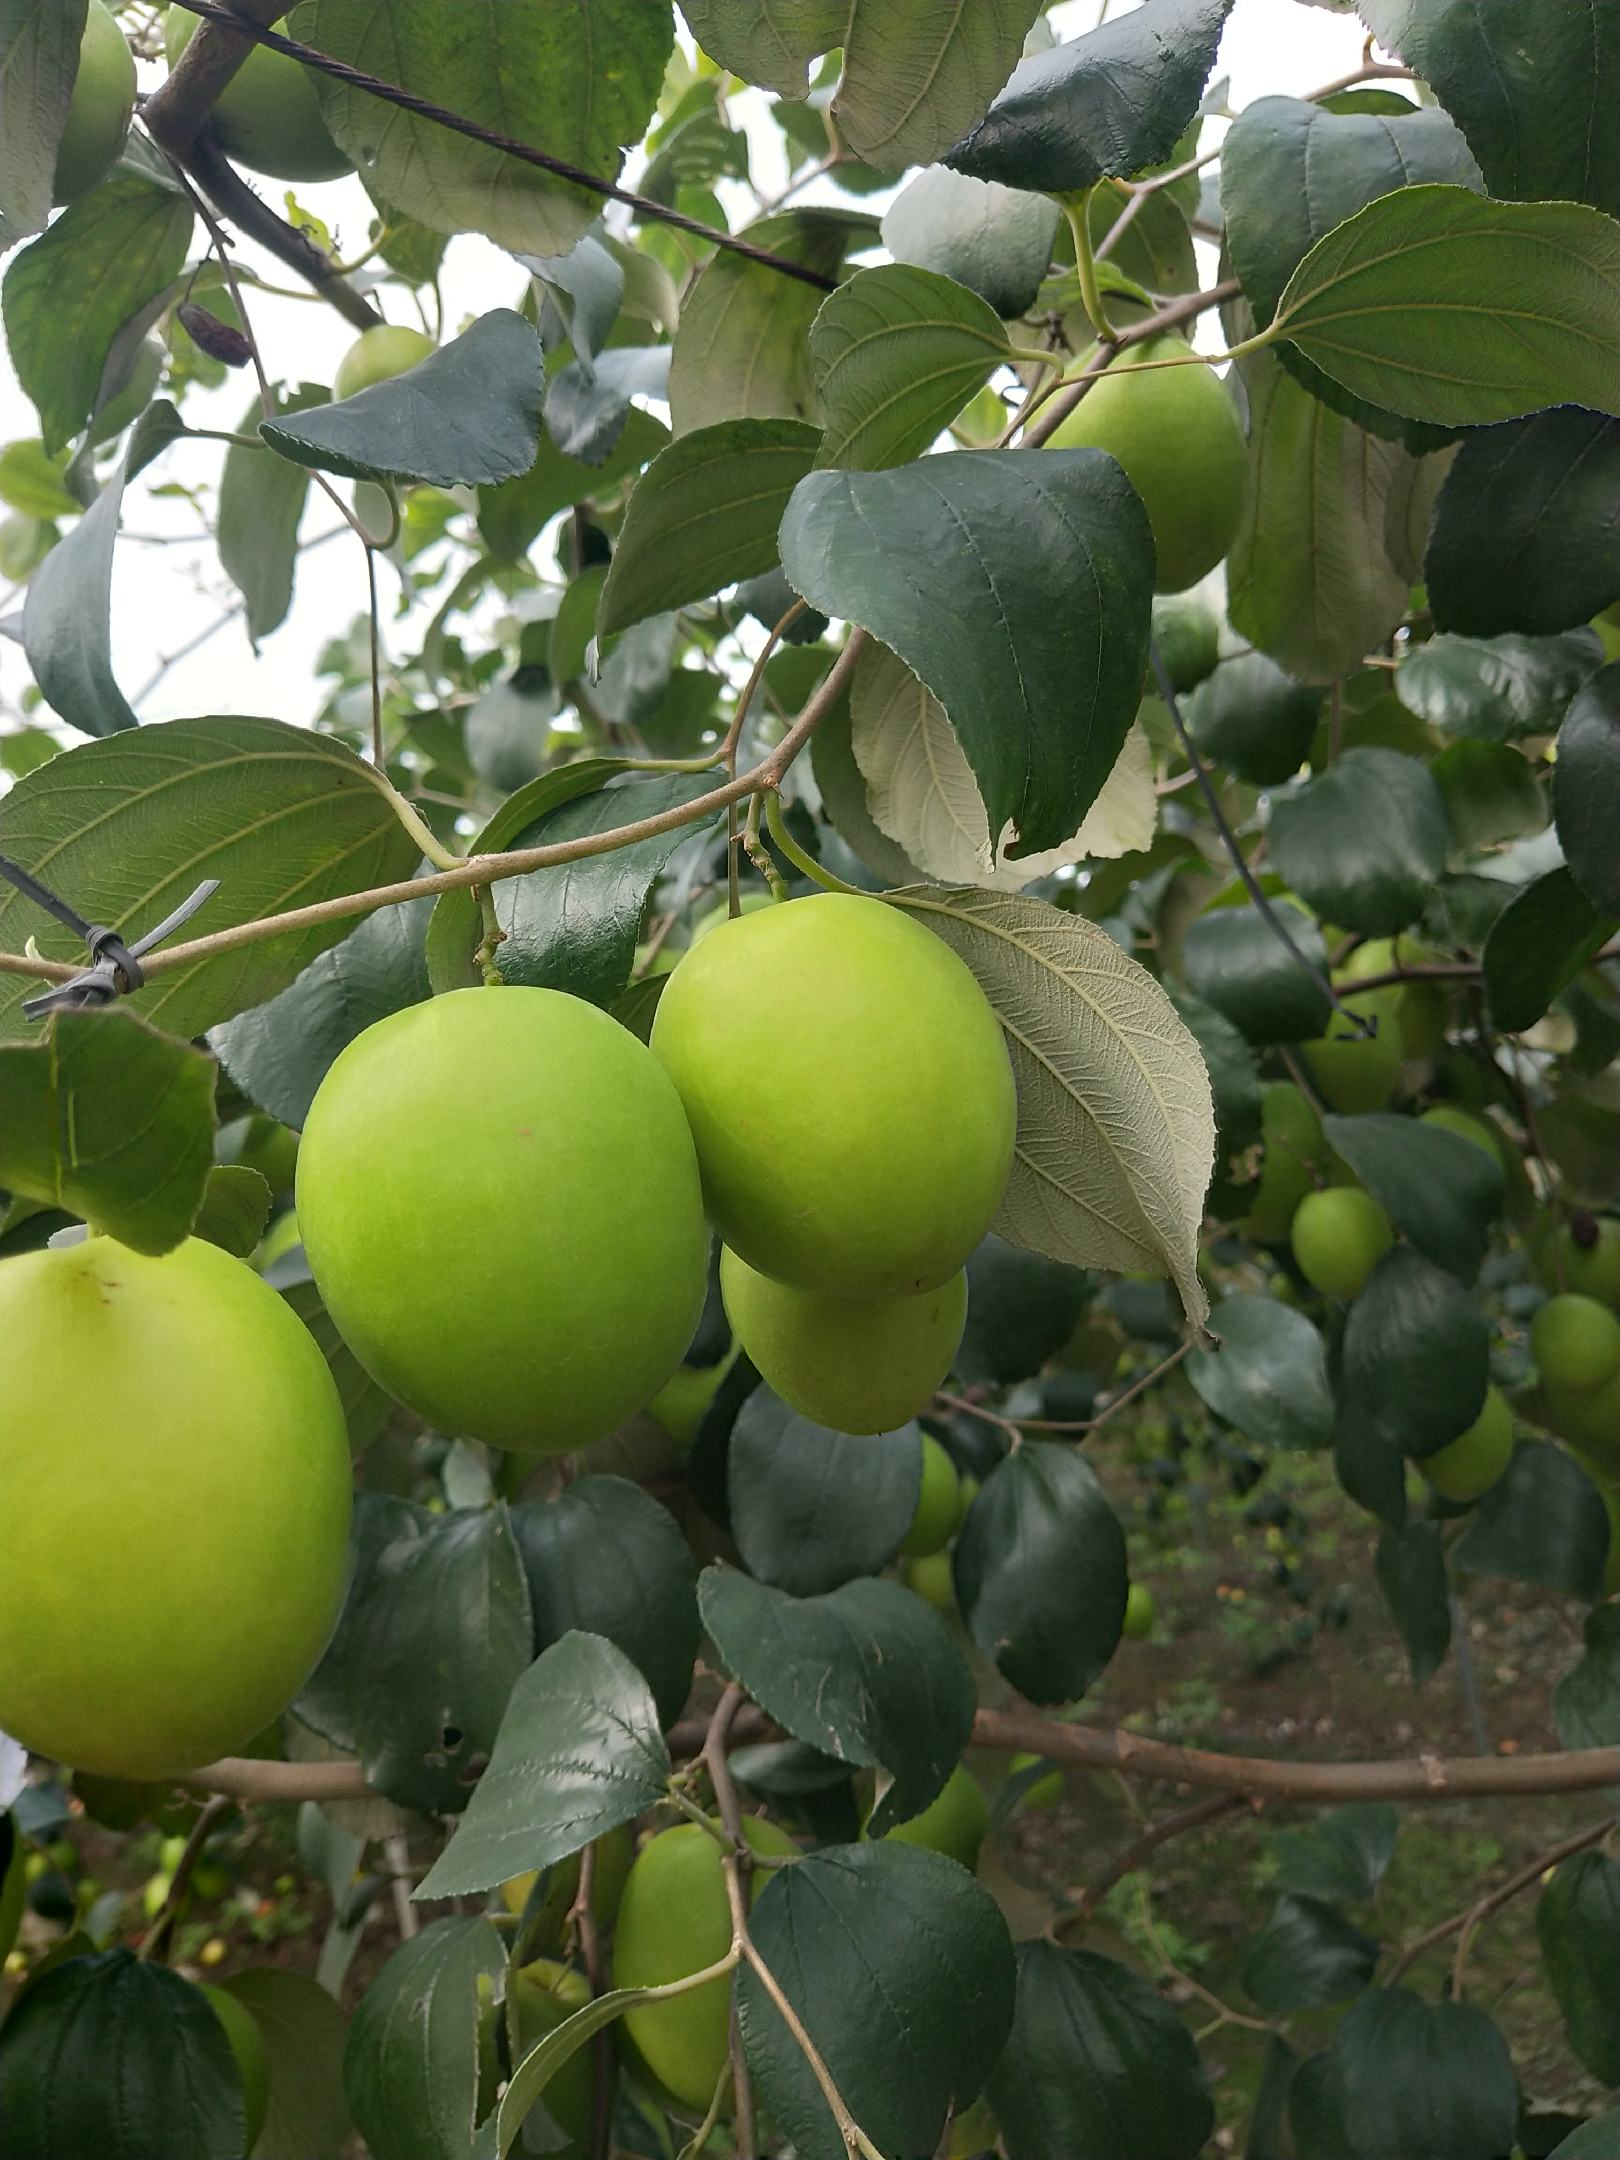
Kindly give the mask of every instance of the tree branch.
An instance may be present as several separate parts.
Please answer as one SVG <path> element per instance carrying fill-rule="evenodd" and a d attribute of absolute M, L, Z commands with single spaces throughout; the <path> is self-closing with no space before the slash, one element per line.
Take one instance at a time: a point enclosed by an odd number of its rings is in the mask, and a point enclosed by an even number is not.
<path fill-rule="evenodd" d="M 1453 1972 L 1452 1994 L 1459 1996 L 1461 1976 L 1472 1937 L 1483 1922 L 1523 1890 L 1536 1883 L 1551 1867 L 1601 1841 L 1620 1824 L 1620 1818 L 1609 1816 L 1543 1852 L 1483 1898 L 1438 1923 L 1404 1948 L 1384 1984 L 1393 1987 L 1425 1952 L 1454 1933 L 1461 1932 Z"/>
<path fill-rule="evenodd" d="M 748 1925 L 752 1855 L 743 1832 L 739 1799 L 729 1767 L 727 1744 L 733 1721 L 746 1700 L 741 1689 L 733 1683 L 725 1689 L 708 1724 L 703 1750 L 717 1809 L 730 1845 L 723 1866 L 734 1940 L 746 1956 L 749 1948 Z M 730 2010 L 728 2037 L 733 2095 L 736 2160 L 756 2160 L 757 2147 L 752 2085 L 743 2046 L 734 1993 Z"/>
<path fill-rule="evenodd" d="M 1065 1918 L 1088 1918 L 1115 1884 L 1138 1869 L 1161 1845 L 1243 1808 L 1247 1803 L 1240 1793 L 1220 1793 L 1196 1803 L 1151 1825 L 1116 1856 L 1092 1882 L 1073 1893 L 1075 1903 Z"/>
<path fill-rule="evenodd" d="M 1335 984 L 1335 989 L 1348 995 L 1409 982 L 1477 981 L 1483 978 L 1483 966 L 1477 962 L 1424 963 L 1394 968 L 1362 978 L 1344 978 Z M 1620 961 L 1620 941 L 1615 941 L 1596 952 L 1586 963 L 1588 967 Z"/>
<path fill-rule="evenodd" d="M 230 1811 L 233 1801 L 217 1794 L 205 1804 L 188 1834 L 183 1850 L 170 1878 L 169 1886 L 161 1907 L 138 1949 L 138 1956 L 143 1960 L 165 1952 L 175 1923 L 183 1906 L 191 1877 L 200 1859 L 207 1840 L 223 1816 Z"/>
<path fill-rule="evenodd" d="M 143 107 L 143 118 L 156 139 L 173 154 L 183 154 L 207 123 L 216 101 L 254 49 L 253 29 L 264 28 L 288 12 L 292 0 L 233 0 L 233 9 L 211 14 L 199 24 L 176 66 Z"/>

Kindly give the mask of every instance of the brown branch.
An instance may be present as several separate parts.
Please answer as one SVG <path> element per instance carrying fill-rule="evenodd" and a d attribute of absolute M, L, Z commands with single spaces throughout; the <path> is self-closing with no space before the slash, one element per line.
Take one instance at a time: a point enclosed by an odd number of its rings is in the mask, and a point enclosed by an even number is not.
<path fill-rule="evenodd" d="M 1343 978 L 1334 984 L 1335 991 L 1348 995 L 1408 982 L 1439 981 L 1471 982 L 1483 979 L 1483 968 L 1481 963 L 1457 962 L 1453 963 L 1425 963 L 1395 968 L 1361 978 Z M 1595 966 L 1620 960 L 1620 941 L 1614 941 L 1602 948 L 1587 961 L 1586 966 Z"/>
<path fill-rule="evenodd" d="M 239 174 L 209 135 L 199 135 L 182 149 L 162 145 L 199 186 L 222 216 L 305 280 L 319 297 L 333 306 L 351 325 L 362 331 L 380 324 L 385 319 L 333 266 L 328 258 L 306 235 L 278 215 Z M 150 105 L 142 113 L 150 126 Z"/>
<path fill-rule="evenodd" d="M 752 1854 L 742 1828 L 740 1803 L 728 1761 L 727 1744 L 733 1721 L 746 1700 L 741 1689 L 733 1683 L 725 1689 L 709 1721 L 702 1754 L 712 1785 L 717 1811 L 731 1846 L 723 1865 L 734 1940 L 746 1955 L 749 1950 L 749 1915 Z M 736 2160 L 756 2160 L 757 2145 L 752 2085 L 742 2041 L 734 1990 L 731 2002 L 728 2037 L 732 2079 Z"/>
<path fill-rule="evenodd" d="M 593 1841 L 582 1850 L 577 1890 L 568 1917 L 568 1928 L 576 1930 L 592 1998 L 603 1994 L 606 1975 L 601 1932 L 594 1905 L 598 1848 Z M 616 2070 L 611 2030 L 604 2026 L 593 2039 L 593 2100 L 589 2160 L 608 2160 L 612 2141 Z"/>
<path fill-rule="evenodd" d="M 1115 1884 L 1138 1869 L 1161 1845 L 1245 1807 L 1245 1797 L 1236 1793 L 1220 1793 L 1196 1803 L 1151 1825 L 1109 1863 L 1093 1882 L 1072 1893 L 1075 1903 L 1066 1918 L 1088 1918 Z"/>
<path fill-rule="evenodd" d="M 164 1953 L 175 1923 L 183 1906 L 190 1879 L 201 1857 L 206 1841 L 222 1817 L 231 1810 L 233 1802 L 225 1796 L 215 1796 L 204 1805 L 187 1837 L 183 1850 L 170 1878 L 169 1886 L 160 1909 L 139 1946 L 137 1955 L 143 1960 Z"/>
<path fill-rule="evenodd" d="M 1460 1996 L 1462 1973 L 1471 1939 L 1481 1924 L 1515 1896 L 1538 1881 L 1548 1870 L 1601 1840 L 1620 1825 L 1620 1817 L 1609 1816 L 1543 1852 L 1483 1898 L 1436 1924 L 1401 1950 L 1385 1984 L 1393 1987 L 1424 1953 L 1454 1933 L 1461 1932 L 1453 1970 L 1452 1993 Z"/>
<path fill-rule="evenodd" d="M 234 0 L 233 9 L 200 22 L 176 66 L 143 107 L 143 115 L 156 139 L 170 152 L 183 153 L 206 125 L 216 101 L 253 51 L 252 29 L 263 28 L 288 12 L 292 0 Z"/>
<path fill-rule="evenodd" d="M 1031 402 L 1041 408 L 1020 437 L 1021 448 L 1042 446 L 1084 397 L 1094 380 L 1126 349 L 1239 296 L 1242 287 L 1233 277 L 1201 292 L 1179 296 L 1136 323 L 1117 327 L 1115 339 L 1101 348 L 1094 362 L 1079 376 L 1053 386 L 1049 392 Z"/>

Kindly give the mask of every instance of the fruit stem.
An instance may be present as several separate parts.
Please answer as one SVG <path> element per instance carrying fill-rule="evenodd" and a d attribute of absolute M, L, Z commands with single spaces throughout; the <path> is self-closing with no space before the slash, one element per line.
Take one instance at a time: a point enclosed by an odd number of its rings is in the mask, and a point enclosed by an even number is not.
<path fill-rule="evenodd" d="M 388 803 L 402 827 L 416 843 L 424 858 L 440 871 L 460 868 L 467 858 L 446 847 L 433 832 L 412 803 L 396 789 L 379 765 L 373 764 L 368 770 L 368 776 Z"/>
<path fill-rule="evenodd" d="M 772 843 L 802 874 L 827 891 L 858 897 L 865 897 L 858 888 L 837 877 L 801 848 L 788 831 L 782 809 L 779 790 L 772 788 L 764 793 L 765 813 Z"/>
<path fill-rule="evenodd" d="M 1106 312 L 1097 276 L 1096 263 L 1086 217 L 1091 191 L 1087 189 L 1076 194 L 1062 196 L 1061 201 L 1073 237 L 1081 297 L 1087 315 L 1099 339 L 1110 344 L 1117 343 L 1118 335 Z"/>

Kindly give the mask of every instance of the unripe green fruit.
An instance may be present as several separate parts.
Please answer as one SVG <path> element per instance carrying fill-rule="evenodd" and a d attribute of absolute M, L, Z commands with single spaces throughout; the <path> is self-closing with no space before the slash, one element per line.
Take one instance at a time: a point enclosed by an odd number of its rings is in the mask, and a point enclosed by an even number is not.
<path fill-rule="evenodd" d="M 914 1560 L 940 1552 L 955 1531 L 960 1513 L 960 1483 L 955 1465 L 947 1451 L 930 1433 L 922 1435 L 922 1475 L 918 1501 L 911 1525 L 899 1549 L 901 1556 Z"/>
<path fill-rule="evenodd" d="M 1026 1812 L 1043 1812 L 1055 1805 L 1061 1797 L 1063 1789 L 1062 1771 L 1054 1770 L 1034 1780 L 1021 1794 L 1018 1804 Z M 1010 1766 L 1011 1774 L 1016 1775 L 1031 1768 L 1043 1758 L 1034 1753 L 1020 1752 L 1013 1756 Z"/>
<path fill-rule="evenodd" d="M 550 1959 L 538 1959 L 520 1969 L 511 1982 L 517 2036 L 514 2063 L 592 1999 L 590 1984 L 583 1973 Z M 594 2074 L 592 2051 L 588 2047 L 577 2050 L 541 2088 L 538 2098 L 557 2125 L 570 2138 L 582 2141 L 589 2136 L 593 2110 Z"/>
<path fill-rule="evenodd" d="M 722 1250 L 720 1278 L 726 1310 L 741 1345 L 768 1385 L 794 1409 L 817 1424 L 854 1435 L 895 1431 L 926 1406 L 947 1375 L 962 1338 L 967 1308 L 967 1278 L 961 1270 L 939 1289 L 882 1299 L 839 1298 L 797 1289 L 757 1272 L 727 1247 Z"/>
<path fill-rule="evenodd" d="M 725 1957 L 733 1937 L 720 1846 L 701 1825 L 690 1821 L 661 1832 L 648 1842 L 632 1867 L 621 1904 L 613 1945 L 613 1978 L 620 1988 L 660 1985 L 697 1972 Z M 661 2003 L 630 2010 L 622 2020 L 622 2032 L 643 2064 L 677 2101 L 700 2112 L 708 2107 L 727 2057 L 731 1988 L 729 1976 L 720 1976 L 700 1987 Z M 771 1857 L 796 1857 L 799 1847 L 787 1832 L 764 1818 L 743 1817 L 744 1836 L 754 1851 Z M 755 1870 L 752 1895 L 757 1899 L 771 1871 Z"/>
<path fill-rule="evenodd" d="M 1535 1313 L 1530 1332 L 1531 1351 L 1544 1384 L 1552 1390 L 1578 1394 L 1602 1388 L 1620 1368 L 1620 1318 L 1596 1300 L 1578 1293 L 1564 1293 L 1551 1298 Z"/>
<path fill-rule="evenodd" d="M 596 1841 L 590 1908 L 603 1932 L 612 1929 L 635 1852 L 633 1834 L 626 1824 L 606 1833 Z M 567 1918 L 577 1894 L 581 1869 L 580 1855 L 574 1854 L 550 1869 L 532 1940 L 537 1948 L 548 1951 L 562 1947 L 567 1933 Z M 532 1869 L 507 1880 L 500 1887 L 505 1908 L 515 1916 L 523 1912 L 540 1871 Z"/>
<path fill-rule="evenodd" d="M 688 942 L 694 946 L 721 924 L 731 919 L 728 898 L 708 909 L 694 924 Z M 752 889 L 743 892 L 739 899 L 739 913 L 745 915 L 767 909 L 778 904 L 771 892 Z"/>
<path fill-rule="evenodd" d="M 977 2156 L 990 2152 L 997 2145 L 998 2127 L 987 2103 L 981 2099 L 953 2119 L 948 2148 L 949 2160 L 977 2160 Z"/>
<path fill-rule="evenodd" d="M 1555 1431 L 1573 1446 L 1596 1472 L 1612 1477 L 1620 1475 L 1620 1371 L 1599 1387 L 1579 1392 L 1550 1386 L 1544 1390 L 1549 1419 Z"/>
<path fill-rule="evenodd" d="M 264 176 L 291 181 L 321 181 L 340 177 L 354 170 L 352 161 L 337 147 L 324 123 L 314 77 L 300 63 L 261 46 L 253 49 L 213 104 L 212 123 L 222 148 L 235 161 Z M 165 19 L 164 33 L 167 62 L 172 71 L 193 35 L 198 18 L 171 4 Z"/>
<path fill-rule="evenodd" d="M 366 330 L 348 348 L 338 366 L 332 383 L 335 400 L 343 400 L 402 375 L 438 350 L 432 338 L 410 327 L 382 324 Z"/>
<path fill-rule="evenodd" d="M 683 1451 L 693 1445 L 703 1420 L 722 1383 L 736 1361 L 740 1346 L 734 1342 L 724 1357 L 712 1365 L 699 1367 L 683 1362 L 646 1405 L 646 1411 L 663 1429 L 675 1446 Z"/>
<path fill-rule="evenodd" d="M 52 202 L 63 204 L 90 190 L 103 176 L 123 149 L 135 108 L 137 89 L 136 64 L 119 24 L 102 0 L 90 0 L 66 122 L 58 146 L 52 189 Z"/>
<path fill-rule="evenodd" d="M 1122 1623 L 1122 1633 L 1125 1638 L 1133 1640 L 1145 1639 L 1150 1635 L 1156 1619 L 1156 1605 L 1152 1592 L 1145 1584 L 1133 1582 L 1129 1585 L 1125 1611 Z"/>
<path fill-rule="evenodd" d="M 1191 347 L 1180 337 L 1161 335 L 1130 349 L 1115 366 L 1094 380 L 1085 397 L 1047 440 L 1050 448 L 1096 447 L 1113 456 L 1123 468 L 1148 512 L 1157 551 L 1156 590 L 1175 593 L 1195 583 L 1225 557 L 1237 534 L 1245 497 L 1247 452 L 1243 430 L 1230 394 L 1212 368 L 1203 364 L 1136 373 L 1127 372 L 1136 363 L 1191 356 Z"/>
<path fill-rule="evenodd" d="M 1325 1295 L 1347 1300 L 1358 1295 L 1379 1258 L 1393 1246 L 1394 1234 L 1388 1216 L 1372 1197 L 1358 1187 L 1335 1187 L 1309 1194 L 1297 1210 L 1291 1232 L 1292 1255 L 1306 1280 Z"/>
<path fill-rule="evenodd" d="M 1315 1187 L 1314 1166 L 1325 1161 L 1328 1153 L 1320 1119 L 1303 1091 L 1290 1081 L 1271 1081 L 1262 1087 L 1262 1161 L 1253 1201 L 1243 1227 L 1253 1239 L 1276 1243 L 1286 1238 L 1299 1205 Z"/>
<path fill-rule="evenodd" d="M 199 1240 L 154 1259 L 98 1236 L 0 1262 L 0 1343 L 27 1348 L 9 1361 L 0 1413 L 0 1727 L 37 1752 L 104 1776 L 156 1782 L 236 1751 L 280 1714 L 319 1658 L 335 1621 L 347 1575 L 351 1477 L 344 1413 L 324 1357 L 289 1307 L 242 1262 Z"/>
<path fill-rule="evenodd" d="M 885 1833 L 886 1840 L 910 1844 L 943 1854 L 970 1870 L 974 1869 L 989 1820 L 988 1802 L 977 1781 L 960 1763 L 951 1773 L 939 1795 L 924 1810 Z"/>
<path fill-rule="evenodd" d="M 797 1287 L 850 1297 L 890 1296 L 940 1286 L 956 1273 L 990 1225 L 1011 1169 L 1016 1107 L 1011 1070 L 999 1023 L 968 969 L 940 939 L 898 909 L 867 897 L 821 894 L 722 923 L 684 956 L 668 980 L 655 1017 L 651 1046 L 676 1083 L 696 1140 L 709 1210 L 724 1240 L 754 1268 Z"/>
<path fill-rule="evenodd" d="M 595 1006 L 551 990 L 507 987 L 450 992 L 382 1019 L 351 1043 L 328 1070 L 305 1122 L 297 1173 L 297 1212 L 310 1267 L 331 1317 L 362 1364 L 382 1385 L 443 1431 L 523 1451 L 555 1455 L 590 1444 L 644 1406 L 678 1366 L 698 1324 L 706 1288 L 708 1241 L 692 1144 L 674 1088 L 638 1040 Z"/>
<path fill-rule="evenodd" d="M 933 1609 L 945 1615 L 954 1609 L 954 1583 L 951 1559 L 948 1551 L 941 1550 L 906 1560 L 902 1567 L 902 1576 L 907 1587 Z"/>
<path fill-rule="evenodd" d="M 1202 599 L 1190 597 L 1158 597 L 1152 604 L 1152 635 L 1175 690 L 1185 695 L 1213 672 L 1219 660 L 1220 622 L 1214 610 Z"/>
<path fill-rule="evenodd" d="M 1508 1466 L 1513 1452 L 1513 1420 L 1510 1406 L 1494 1385 L 1488 1385 L 1484 1405 L 1477 1419 L 1462 1434 L 1435 1453 L 1419 1459 L 1416 1466 L 1429 1484 L 1443 1497 L 1458 1504 L 1472 1503 L 1494 1486 Z"/>
<path fill-rule="evenodd" d="M 1503 1158 L 1502 1148 L 1492 1127 L 1481 1116 L 1450 1103 L 1440 1103 L 1424 1111 L 1419 1120 L 1420 1124 L 1451 1133 L 1478 1148 L 1501 1167 Z"/>
<path fill-rule="evenodd" d="M 1359 1017 L 1377 1020 L 1377 1034 L 1370 1038 L 1356 1037 L 1340 1015 L 1333 1015 L 1327 1034 L 1301 1044 L 1299 1049 L 1315 1086 L 1332 1109 L 1347 1116 L 1385 1108 L 1400 1077 L 1403 1049 L 1398 988 L 1391 986 L 1343 999 L 1346 1009 Z"/>
<path fill-rule="evenodd" d="M 1570 1224 L 1562 1225 L 1540 1251 L 1536 1266 L 1537 1278 L 1549 1288 L 1579 1292 L 1620 1312 L 1620 1221 L 1611 1217 L 1594 1219 L 1586 1226 L 1594 1235 L 1584 1243 Z"/>
<path fill-rule="evenodd" d="M 268 2056 L 260 2026 L 248 2008 L 226 1989 L 204 1982 L 197 1984 L 222 2027 L 241 2078 L 246 2129 L 243 2152 L 251 2152 L 263 2129 L 268 2111 L 270 2088 Z"/>

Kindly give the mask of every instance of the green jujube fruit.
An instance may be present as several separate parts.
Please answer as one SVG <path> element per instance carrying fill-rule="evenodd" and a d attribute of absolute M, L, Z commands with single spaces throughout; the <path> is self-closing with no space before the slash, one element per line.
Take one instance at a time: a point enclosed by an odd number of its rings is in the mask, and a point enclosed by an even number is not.
<path fill-rule="evenodd" d="M 971 1871 L 976 1865 L 980 1848 L 989 1823 L 989 1806 L 981 1787 L 969 1771 L 959 1764 L 950 1774 L 940 1793 L 924 1810 L 885 1833 L 887 1840 L 906 1843 L 946 1855 Z"/>
<path fill-rule="evenodd" d="M 297 1169 L 297 1212 L 307 1259 L 332 1321 L 374 1379 L 442 1431 L 525 1452 L 557 1455 L 595 1442 L 648 1402 L 680 1363 L 702 1313 L 709 1246 L 693 1146 L 674 1088 L 642 1043 L 597 1007 L 556 991 L 512 986 L 453 991 L 386 1017 L 346 1047 L 323 1079 L 304 1126 Z"/>
<path fill-rule="evenodd" d="M 603 1834 L 595 1843 L 591 1908 L 600 1929 L 611 1931 L 634 1854 L 634 1838 L 629 1826 L 625 1825 Z M 566 1938 L 568 1917 L 578 1890 L 582 1857 L 576 1853 L 548 1868 L 543 1897 L 529 1939 L 535 1948 L 544 1951 L 561 1948 Z M 522 1916 L 540 1871 L 531 1869 L 506 1880 L 501 1886 L 502 1903 L 513 1916 Z"/>
<path fill-rule="evenodd" d="M 1240 1227 L 1259 1241 L 1279 1242 L 1287 1238 L 1297 1207 L 1316 1186 L 1315 1166 L 1326 1164 L 1328 1152 L 1320 1120 L 1303 1091 L 1291 1081 L 1270 1081 L 1262 1086 L 1262 1160 L 1250 1210 Z"/>
<path fill-rule="evenodd" d="M 862 896 L 821 894 L 722 922 L 684 956 L 668 979 L 652 1029 L 652 1049 L 675 1081 L 696 1141 L 708 1208 L 722 1237 L 752 1268 L 800 1288 L 851 1297 L 891 1296 L 938 1287 L 956 1273 L 991 1224 L 1011 1168 L 1017 1110 L 1011 1070 L 999 1023 L 969 970 L 941 940 L 895 907 Z"/>
<path fill-rule="evenodd" d="M 336 1619 L 347 1577 L 352 1478 L 343 1409 L 324 1357 L 293 1311 L 242 1261 L 195 1239 L 156 1259 L 136 1253 L 102 1235 L 0 1262 L 0 1341 L 16 1347 L 0 1397 L 0 1727 L 33 1750 L 100 1776 L 153 1782 L 240 1750 L 281 1713 L 320 1657 Z"/>
<path fill-rule="evenodd" d="M 1122 1635 L 1129 1640 L 1144 1640 L 1150 1635 L 1156 1620 L 1156 1602 L 1150 1588 L 1144 1584 L 1132 1581 L 1128 1588 L 1127 1600 L 1122 1622 Z"/>
<path fill-rule="evenodd" d="M 1620 1221 L 1609 1218 L 1588 1217 L 1582 1225 L 1562 1224 L 1537 1254 L 1536 1271 L 1539 1280 L 1549 1289 L 1579 1292 L 1620 1312 Z"/>
<path fill-rule="evenodd" d="M 1488 1385 L 1484 1404 L 1478 1417 L 1461 1435 L 1436 1452 L 1419 1459 L 1416 1466 L 1429 1484 L 1443 1497 L 1457 1504 L 1470 1504 L 1495 1485 L 1508 1466 L 1514 1448 L 1512 1411 L 1495 1385 Z"/>
<path fill-rule="evenodd" d="M 926 1432 L 921 1435 L 922 1467 L 919 1496 L 913 1519 L 899 1550 L 901 1556 L 914 1561 L 939 1552 L 954 1534 L 962 1515 L 960 1478 L 953 1460 L 939 1441 Z"/>
<path fill-rule="evenodd" d="M 324 123 L 314 77 L 297 61 L 264 47 L 255 47 L 213 103 L 212 126 L 228 156 L 260 175 L 296 182 L 336 179 L 355 170 L 352 160 L 337 146 Z M 177 5 L 169 6 L 163 27 L 167 65 L 173 70 L 190 41 L 199 19 Z"/>
<path fill-rule="evenodd" d="M 613 1940 L 613 1978 L 619 1988 L 655 1986 L 696 1973 L 724 1958 L 733 1938 L 720 1846 L 701 1825 L 688 1821 L 656 1834 L 637 1857 L 625 1887 Z M 621 2019 L 622 2034 L 643 2065 L 678 2102 L 701 2112 L 710 2104 L 727 2056 L 731 1991 L 730 1975 L 723 1975 L 665 2002 L 632 2009 Z M 755 1852 L 772 1857 L 795 1858 L 800 1850 L 790 1834 L 765 1818 L 743 1817 L 744 1837 Z M 769 1873 L 758 1869 L 753 1875 L 753 1896 L 757 1899 Z"/>
<path fill-rule="evenodd" d="M 58 144 L 52 191 L 52 203 L 63 204 L 86 192 L 102 178 L 124 147 L 138 95 L 135 61 L 118 22 L 101 0 L 89 1 L 68 113 Z"/>
<path fill-rule="evenodd" d="M 1547 1411 L 1553 1430 L 1573 1447 L 1587 1465 L 1607 1477 L 1620 1477 L 1620 1370 L 1595 1389 L 1578 1391 L 1549 1386 L 1545 1391 Z"/>
<path fill-rule="evenodd" d="M 1377 1262 L 1394 1242 L 1393 1228 L 1383 1209 L 1363 1189 L 1345 1186 L 1309 1193 L 1297 1210 L 1291 1232 L 1292 1253 L 1302 1273 L 1312 1286 L 1327 1296 L 1347 1300 L 1357 1296 Z"/>
<path fill-rule="evenodd" d="M 1530 1330 L 1530 1350 L 1546 1387 L 1575 1394 L 1602 1388 L 1620 1369 L 1620 1319 L 1598 1300 L 1571 1291 L 1551 1297 L 1536 1311 Z"/>
<path fill-rule="evenodd" d="M 516 2042 L 512 2055 L 514 2067 L 528 2051 L 593 1999 L 587 1976 L 574 1968 L 550 1959 L 537 1959 L 521 1968 L 511 1981 L 510 2023 L 515 2026 Z M 593 2112 L 594 2074 L 592 2049 L 586 2046 L 576 2051 L 540 2089 L 539 2100 L 561 2131 L 576 2141 L 589 2136 Z"/>
<path fill-rule="evenodd" d="M 432 355 L 438 349 L 431 337 L 411 327 L 380 324 L 364 331 L 346 351 L 333 377 L 333 398 L 340 401 L 402 375 Z"/>
<path fill-rule="evenodd" d="M 949 1372 L 964 1329 L 968 1296 L 966 1274 L 961 1270 L 938 1289 L 895 1298 L 843 1298 L 799 1290 L 759 1273 L 728 1248 L 722 1250 L 720 1280 L 727 1313 L 742 1347 L 769 1386 L 793 1408 L 817 1424 L 854 1435 L 895 1431 L 925 1407 Z"/>

